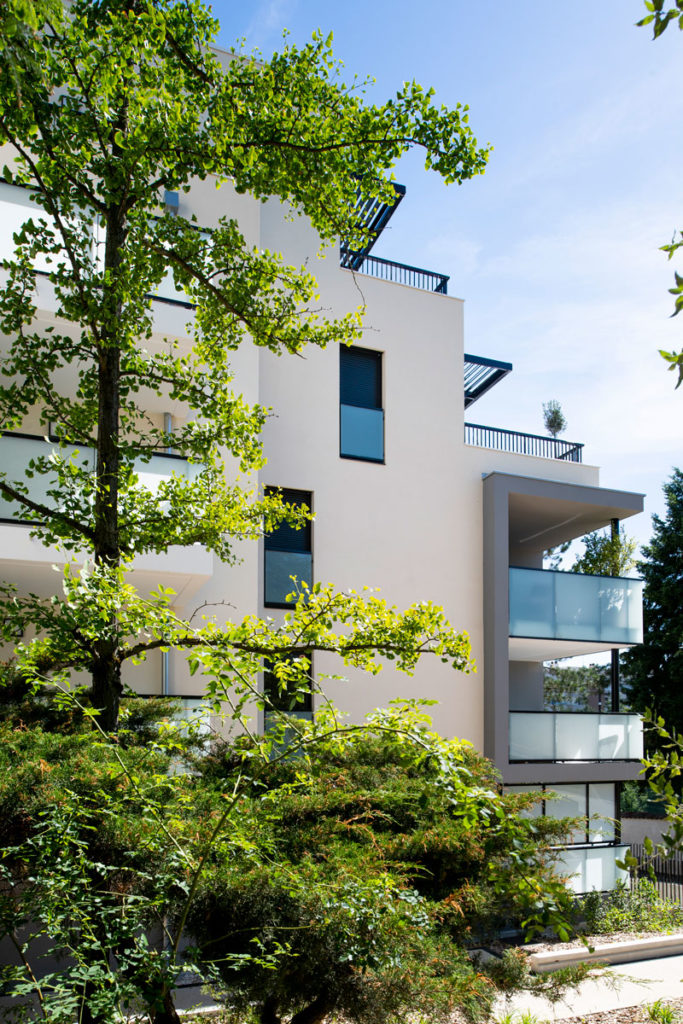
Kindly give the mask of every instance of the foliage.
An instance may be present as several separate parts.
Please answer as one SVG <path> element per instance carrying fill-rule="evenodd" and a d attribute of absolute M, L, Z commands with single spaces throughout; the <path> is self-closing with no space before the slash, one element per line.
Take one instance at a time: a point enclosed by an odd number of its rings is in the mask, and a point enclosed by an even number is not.
<path fill-rule="evenodd" d="M 519 815 L 533 797 L 502 795 L 490 766 L 467 745 L 425 731 L 427 720 L 417 706 L 399 705 L 373 715 L 366 728 L 340 727 L 332 709 L 311 725 L 283 720 L 292 735 L 286 749 L 277 733 L 217 745 L 193 763 L 193 772 L 177 770 L 191 755 L 182 731 L 162 721 L 152 742 L 134 729 L 122 730 L 115 741 L 86 726 L 69 733 L 17 727 L 11 719 L 0 725 L 0 814 L 2 846 L 1 931 L 13 937 L 20 961 L 4 970 L 4 987 L 18 997 L 38 993 L 43 1018 L 55 1024 L 73 1020 L 86 1002 L 93 1019 L 119 1022 L 128 1007 L 137 1007 L 158 1022 L 175 1020 L 171 991 L 182 964 L 179 952 L 184 934 L 192 936 L 192 968 L 217 987 L 232 1015 L 255 1011 L 262 1021 L 312 1021 L 337 1010 L 357 1021 L 400 1020 L 416 1009 L 443 1020 L 457 1007 L 471 1019 L 479 1020 L 497 992 L 536 985 L 513 955 L 490 968 L 472 963 L 466 953 L 507 919 L 523 920 L 530 934 L 551 924 L 563 934 L 570 910 L 569 893 L 552 873 L 553 850 L 565 823 Z M 36 981 L 36 943 L 46 934 L 68 955 L 59 970 Z"/>
<path fill-rule="evenodd" d="M 286 265 L 281 256 L 249 245 L 235 220 L 226 216 L 201 227 L 164 209 L 164 190 L 186 192 L 200 180 L 263 199 L 275 196 L 309 219 L 325 243 L 343 237 L 357 246 L 366 241 L 355 214 L 357 200 L 392 197 L 390 168 L 402 152 L 415 146 L 423 150 L 426 164 L 448 182 L 460 182 L 483 171 L 488 151 L 477 148 L 463 107 L 435 107 L 432 92 L 408 82 L 383 106 L 365 102 L 362 83 L 344 84 L 327 40 L 318 35 L 305 47 L 288 46 L 269 60 L 236 49 L 223 64 L 209 48 L 219 26 L 201 3 L 162 0 L 74 0 L 65 19 L 56 15 L 52 0 L 11 0 L 1 55 L 13 72 L 0 82 L 0 142 L 8 144 L 3 176 L 8 185 L 30 188 L 35 211 L 17 234 L 0 301 L 0 327 L 10 341 L 0 380 L 0 431 L 18 429 L 30 415 L 60 439 L 53 453 L 33 460 L 24 480 L 0 476 L 0 495 L 17 503 L 41 540 L 93 558 L 86 580 L 74 570 L 66 582 L 66 596 L 50 608 L 5 590 L 4 601 L 15 633 L 40 620 L 40 657 L 28 643 L 19 650 L 20 671 L 37 675 L 82 669 L 90 673 L 101 725 L 116 728 L 123 662 L 169 644 L 211 649 L 219 640 L 169 621 L 166 595 L 145 602 L 133 593 L 122 572 L 136 552 L 166 552 L 171 545 L 201 543 L 225 562 L 234 559 L 234 540 L 257 537 L 280 521 L 301 522 L 301 512 L 284 505 L 277 493 L 255 499 L 226 472 L 225 461 L 247 475 L 263 465 L 259 434 L 266 412 L 234 393 L 229 363 L 235 349 L 245 342 L 280 353 L 298 353 L 305 344 L 349 343 L 360 335 L 360 311 L 333 319 L 317 307 L 316 282 L 308 269 Z M 154 339 L 152 296 L 168 273 L 192 305 L 187 330 L 192 346 Z M 149 387 L 163 397 L 176 416 L 173 450 L 189 461 L 190 475 L 175 474 L 151 491 L 139 471 L 169 444 L 166 427 L 144 408 Z M 46 277 L 55 296 L 54 315 L 48 324 L 38 322 L 35 286 Z M 47 499 L 30 497 L 33 474 L 48 479 Z M 86 455 L 97 453 L 94 473 Z"/>
<path fill-rule="evenodd" d="M 678 28 L 683 30 L 683 0 L 675 0 L 674 6 L 664 10 L 665 0 L 644 0 L 644 3 L 649 13 L 637 23 L 640 27 L 646 25 L 653 23 L 653 38 L 657 38 L 668 26 L 670 22 L 678 20 Z"/>
<path fill-rule="evenodd" d="M 676 0 L 673 6 L 665 8 L 665 0 L 643 0 L 648 13 L 637 24 L 641 26 L 653 24 L 653 39 L 657 38 L 666 30 L 670 23 L 678 23 L 679 29 L 683 30 L 683 0 Z M 678 353 L 660 350 L 660 354 L 669 364 L 670 371 L 678 371 L 678 379 L 675 387 L 678 388 L 683 380 L 683 351 Z M 676 316 L 683 308 L 683 276 L 674 272 L 675 284 L 669 291 L 675 298 L 674 312 L 671 316 Z M 667 258 L 671 260 L 674 255 L 683 244 L 683 232 L 674 232 L 671 243 L 662 246 L 661 250 L 667 254 Z"/>
<path fill-rule="evenodd" d="M 543 552 L 543 568 L 553 571 L 562 571 L 562 566 L 563 556 L 569 549 L 571 545 L 571 541 L 567 541 L 548 549 Z"/>
<path fill-rule="evenodd" d="M 645 1005 L 645 1009 L 649 1020 L 657 1024 L 674 1024 L 676 1017 L 675 1012 L 673 1007 L 667 1004 L 661 998 Z"/>
<path fill-rule="evenodd" d="M 683 473 L 676 468 L 671 478 L 664 486 L 666 513 L 664 518 L 654 515 L 652 540 L 642 548 L 643 560 L 639 562 L 637 568 L 645 583 L 643 609 L 644 642 L 624 655 L 626 696 L 631 707 L 641 713 L 650 707 L 655 718 L 660 717 L 675 731 L 683 729 L 683 624 L 680 613 L 683 601 Z M 653 732 L 649 739 L 657 741 Z"/>
<path fill-rule="evenodd" d="M 633 888 L 623 883 L 610 893 L 589 892 L 578 900 L 578 914 L 584 919 L 586 932 L 591 935 L 608 934 L 618 932 L 671 932 L 683 927 L 683 909 L 678 902 L 667 899 L 659 895 L 655 883 L 648 878 L 640 878 Z"/>
<path fill-rule="evenodd" d="M 567 426 L 567 421 L 563 414 L 560 404 L 557 400 L 551 400 L 543 405 L 544 427 L 553 438 L 564 432 Z"/>
<path fill-rule="evenodd" d="M 618 577 L 624 577 L 636 564 L 634 556 L 637 545 L 635 540 L 620 532 L 615 534 L 595 531 L 583 537 L 584 553 L 576 558 L 571 571 L 581 573 Z"/>
<path fill-rule="evenodd" d="M 610 698 L 610 669 L 608 665 L 593 664 L 580 666 L 564 665 L 558 662 L 551 662 L 544 667 L 544 706 L 546 710 L 557 711 L 594 711 L 602 707 L 608 707 Z"/>
<path fill-rule="evenodd" d="M 637 814 L 657 818 L 664 817 L 664 809 L 662 803 L 656 799 L 645 779 L 627 781 L 622 784 L 620 802 L 621 816 Z"/>

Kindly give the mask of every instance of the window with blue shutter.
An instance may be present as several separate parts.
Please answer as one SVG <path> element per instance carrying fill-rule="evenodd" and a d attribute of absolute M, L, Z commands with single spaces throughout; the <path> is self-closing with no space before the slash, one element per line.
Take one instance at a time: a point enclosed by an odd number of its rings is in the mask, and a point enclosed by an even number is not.
<path fill-rule="evenodd" d="M 382 406 L 382 353 L 355 347 L 341 347 L 340 353 L 340 457 L 379 462 L 384 462 L 384 414 Z"/>

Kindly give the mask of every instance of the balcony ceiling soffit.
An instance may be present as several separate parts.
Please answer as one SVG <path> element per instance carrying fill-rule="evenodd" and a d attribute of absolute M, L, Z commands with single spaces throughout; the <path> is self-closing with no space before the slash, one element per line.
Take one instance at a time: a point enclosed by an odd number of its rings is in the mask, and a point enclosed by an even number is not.
<path fill-rule="evenodd" d="M 638 511 L 624 506 L 592 504 L 561 498 L 552 498 L 534 495 L 511 493 L 509 497 L 509 537 L 511 545 L 519 545 L 528 551 L 541 551 L 565 541 L 579 537 L 608 525 L 613 518 L 621 520 L 629 517 Z"/>

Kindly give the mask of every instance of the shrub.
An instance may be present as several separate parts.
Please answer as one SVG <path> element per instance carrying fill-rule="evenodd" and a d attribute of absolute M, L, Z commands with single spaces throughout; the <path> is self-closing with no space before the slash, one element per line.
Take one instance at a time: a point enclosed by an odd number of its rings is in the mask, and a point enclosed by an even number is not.
<path fill-rule="evenodd" d="M 669 932 L 683 927 L 683 908 L 677 903 L 660 896 L 654 882 L 645 878 L 639 880 L 634 889 L 622 884 L 612 892 L 607 894 L 593 892 L 585 895 L 579 902 L 579 912 L 584 921 L 587 932 L 596 935 L 622 931 L 651 932 Z"/>

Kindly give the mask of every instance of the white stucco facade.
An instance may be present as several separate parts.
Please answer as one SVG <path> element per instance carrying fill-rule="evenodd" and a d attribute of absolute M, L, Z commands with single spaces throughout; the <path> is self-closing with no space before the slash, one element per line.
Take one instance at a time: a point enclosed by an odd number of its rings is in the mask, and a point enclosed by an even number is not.
<path fill-rule="evenodd" d="M 548 650 L 527 645 L 524 656 L 516 658 L 509 644 L 507 581 L 508 565 L 539 566 L 542 548 L 639 511 L 641 496 L 600 493 L 598 468 L 561 457 L 541 457 L 465 443 L 463 374 L 465 348 L 462 299 L 341 268 L 337 246 L 322 251 L 312 227 L 274 200 L 263 204 L 207 181 L 180 196 L 178 214 L 210 229 L 221 215 L 234 217 L 249 244 L 282 253 L 288 262 L 307 265 L 319 281 L 321 309 L 336 317 L 361 305 L 365 306 L 362 347 L 380 354 L 384 442 L 383 461 L 340 457 L 340 349 L 306 349 L 300 357 L 275 355 L 245 342 L 231 361 L 237 391 L 272 410 L 262 435 L 268 462 L 252 483 L 310 492 L 315 517 L 312 532 L 312 578 L 346 588 L 379 587 L 384 598 L 401 608 L 426 598 L 442 606 L 455 628 L 469 632 L 477 672 L 464 675 L 426 657 L 411 678 L 388 668 L 372 679 L 350 672 L 347 680 L 328 683 L 327 694 L 355 721 L 397 696 L 435 698 L 434 723 L 444 735 L 462 737 L 496 758 L 506 781 L 528 785 L 529 779 L 500 754 L 502 722 L 514 708 L 514 694 L 524 694 L 525 710 L 539 711 L 536 679 Z M 201 548 L 171 550 L 168 555 L 139 557 L 132 570 L 140 587 L 173 586 L 177 609 L 185 614 L 204 602 L 228 602 L 231 616 L 284 614 L 264 603 L 264 542 L 240 545 L 241 562 L 227 567 Z M 52 565 L 62 557 L 29 537 L 29 529 L 6 516 L 0 527 L 0 569 L 4 577 L 22 588 L 47 593 L 56 585 Z M 192 309 L 170 290 L 165 300 L 154 299 L 154 346 L 176 341 L 182 353 L 191 343 Z M 599 771 L 584 757 L 581 770 L 533 764 L 533 783 L 603 784 L 635 775 L 633 768 Z M 11 233 L 26 206 L 17 191 L 0 184 L 1 256 L 11 248 Z M 161 658 L 157 656 L 127 673 L 126 681 L 141 693 L 161 693 Z M 191 678 L 182 658 L 172 657 L 166 684 L 169 692 L 186 697 L 201 694 L 201 679 Z M 575 638 L 553 639 L 552 657 L 606 649 L 619 645 L 609 637 L 590 642 Z M 182 423 L 184 409 L 150 390 L 144 399 L 149 413 L 161 423 L 165 414 Z M 545 516 L 536 541 L 526 548 L 512 537 L 521 536 L 527 500 Z M 38 320 L 46 325 L 55 318 L 51 285 L 41 277 L 37 293 Z M 503 500 L 494 494 L 485 510 L 485 479 L 510 481 Z M 340 670 L 321 656 L 315 662 L 316 672 Z M 39 423 L 28 420 L 21 429 L 28 435 L 40 433 Z M 525 479 L 539 485 L 525 496 Z M 496 683 L 486 687 L 487 673 Z"/>

